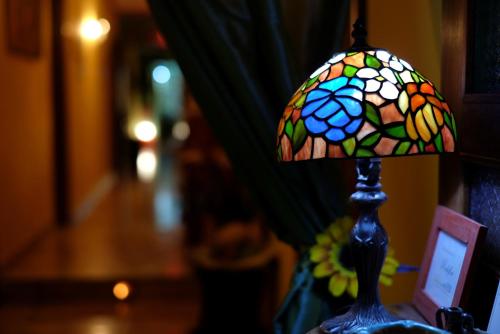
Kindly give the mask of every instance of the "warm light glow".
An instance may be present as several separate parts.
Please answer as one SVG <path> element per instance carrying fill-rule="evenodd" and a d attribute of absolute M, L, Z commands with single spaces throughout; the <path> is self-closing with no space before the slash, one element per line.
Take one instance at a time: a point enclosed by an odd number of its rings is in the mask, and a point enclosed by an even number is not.
<path fill-rule="evenodd" d="M 89 18 L 82 21 L 79 31 L 81 36 L 84 40 L 91 41 L 96 41 L 102 39 L 109 33 L 110 29 L 110 23 L 105 19 L 101 19 Z"/>
<path fill-rule="evenodd" d="M 130 296 L 131 290 L 131 286 L 126 282 L 123 281 L 116 283 L 113 288 L 113 295 L 119 300 L 125 300 Z"/>
<path fill-rule="evenodd" d="M 149 182 L 153 180 L 156 174 L 157 168 L 157 158 L 155 152 L 151 149 L 141 149 L 138 154 L 136 161 L 136 164 L 138 176 L 141 181 Z"/>
<path fill-rule="evenodd" d="M 154 81 L 160 84 L 164 84 L 168 82 L 169 81 L 171 77 L 171 73 L 167 66 L 163 65 L 159 65 L 154 68 L 152 72 L 152 76 Z"/>
<path fill-rule="evenodd" d="M 172 136 L 176 139 L 181 141 L 185 140 L 189 137 L 190 133 L 190 128 L 189 124 L 185 121 L 179 121 L 174 124 L 174 125 L 172 129 Z"/>
<path fill-rule="evenodd" d="M 134 127 L 134 134 L 136 138 L 140 141 L 145 142 L 149 142 L 155 140 L 158 134 L 156 125 L 151 121 L 149 120 L 143 120 L 138 122 L 137 122 Z"/>

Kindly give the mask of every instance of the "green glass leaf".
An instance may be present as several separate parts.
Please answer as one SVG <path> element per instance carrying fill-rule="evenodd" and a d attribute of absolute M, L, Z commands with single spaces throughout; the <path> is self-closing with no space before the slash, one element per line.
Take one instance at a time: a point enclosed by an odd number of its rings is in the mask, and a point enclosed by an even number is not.
<path fill-rule="evenodd" d="M 424 151 L 425 153 L 425 143 L 421 140 L 419 140 L 418 143 L 419 152 L 423 153 Z"/>
<path fill-rule="evenodd" d="M 308 88 L 314 84 L 317 80 L 319 76 L 320 75 L 318 75 L 314 77 L 309 79 L 306 83 L 305 86 L 305 88 Z"/>
<path fill-rule="evenodd" d="M 278 161 L 282 161 L 282 150 L 281 143 L 278 147 L 277 151 Z"/>
<path fill-rule="evenodd" d="M 456 125 L 455 119 L 453 115 L 451 115 L 452 128 L 455 140 L 459 137 L 458 136 Z"/>
<path fill-rule="evenodd" d="M 356 157 L 361 157 L 359 158 L 367 157 L 371 157 L 375 156 L 375 154 L 369 150 L 360 148 L 356 152 Z"/>
<path fill-rule="evenodd" d="M 400 139 L 404 139 L 407 138 L 407 135 L 405 127 L 402 123 L 401 125 L 398 125 L 390 127 L 386 129 L 387 134 L 388 134 L 392 137 Z"/>
<path fill-rule="evenodd" d="M 419 71 L 415 70 L 415 72 L 421 80 L 422 81 L 426 81 L 426 79 Z"/>
<path fill-rule="evenodd" d="M 286 135 L 290 138 L 292 138 L 294 130 L 294 127 L 292 122 L 290 118 L 286 123 L 285 126 L 285 131 Z"/>
<path fill-rule="evenodd" d="M 443 152 L 443 139 L 441 133 L 439 133 L 434 140 L 434 142 L 437 152 Z"/>
<path fill-rule="evenodd" d="M 297 108 L 302 108 L 306 99 L 307 95 L 308 94 L 304 94 L 296 101 L 295 106 Z"/>
<path fill-rule="evenodd" d="M 373 146 L 377 142 L 381 135 L 379 132 L 376 132 L 371 134 L 366 137 L 361 141 L 360 145 L 365 147 L 369 147 Z"/>
<path fill-rule="evenodd" d="M 302 119 L 299 119 L 296 124 L 292 139 L 293 149 L 294 151 L 298 151 L 303 145 L 305 141 L 307 136 L 307 132 L 304 123 Z"/>
<path fill-rule="evenodd" d="M 352 156 L 353 153 L 356 147 L 356 139 L 353 137 L 343 141 L 342 144 L 348 156 Z"/>
<path fill-rule="evenodd" d="M 382 64 L 381 63 L 377 58 L 373 56 L 368 54 L 367 56 L 366 54 L 366 62 L 367 66 L 378 69 L 379 68 L 380 68 Z"/>
<path fill-rule="evenodd" d="M 374 125 L 379 126 L 380 126 L 380 119 L 377 111 L 375 106 L 369 103 L 365 103 L 366 116 Z"/>
<path fill-rule="evenodd" d="M 395 72 L 392 73 L 394 73 L 397 80 L 399 84 L 404 85 L 404 82 L 400 76 L 399 73 Z"/>
<path fill-rule="evenodd" d="M 443 112 L 444 116 L 445 122 L 448 127 L 452 132 L 453 130 L 453 126 L 450 115 L 446 112 L 445 111 Z"/>
<path fill-rule="evenodd" d="M 346 65 L 344 71 L 344 75 L 348 77 L 353 77 L 356 73 L 358 70 L 359 69 L 351 65 Z"/>
<path fill-rule="evenodd" d="M 357 54 L 359 52 L 351 52 L 347 53 L 347 56 L 352 56 Z"/>
<path fill-rule="evenodd" d="M 414 72 L 411 72 L 411 75 L 413 79 L 416 83 L 419 83 L 421 81 L 419 76 Z"/>
<path fill-rule="evenodd" d="M 444 99 L 440 92 L 439 91 L 435 89 L 435 93 L 438 98 L 440 101 L 444 101 Z"/>
<path fill-rule="evenodd" d="M 394 154 L 397 155 L 403 155 L 407 154 L 412 144 L 411 142 L 403 141 L 405 142 L 400 142 L 395 150 Z"/>

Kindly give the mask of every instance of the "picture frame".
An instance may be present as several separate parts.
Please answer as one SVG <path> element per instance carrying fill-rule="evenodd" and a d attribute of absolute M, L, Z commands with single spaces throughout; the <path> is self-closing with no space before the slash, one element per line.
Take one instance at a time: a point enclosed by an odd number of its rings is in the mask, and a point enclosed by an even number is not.
<path fill-rule="evenodd" d="M 463 306 L 467 298 L 467 292 L 471 285 L 471 279 L 476 260 L 486 233 L 486 227 L 446 207 L 437 206 L 431 230 L 429 236 L 413 299 L 414 306 L 429 323 L 436 325 L 435 314 L 440 307 Z"/>
<path fill-rule="evenodd" d="M 9 52 L 32 58 L 36 58 L 40 56 L 41 50 L 41 7 L 40 0 L 5 0 L 5 16 L 7 48 Z"/>

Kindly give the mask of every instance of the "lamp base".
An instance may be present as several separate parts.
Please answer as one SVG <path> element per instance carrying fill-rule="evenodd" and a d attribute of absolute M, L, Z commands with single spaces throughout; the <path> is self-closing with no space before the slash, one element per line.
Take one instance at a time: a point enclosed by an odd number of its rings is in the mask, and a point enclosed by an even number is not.
<path fill-rule="evenodd" d="M 320 327 L 323 333 L 340 333 L 355 329 L 398 320 L 387 311 L 380 302 L 378 286 L 380 273 L 386 256 L 388 239 L 385 230 L 378 219 L 378 207 L 388 198 L 381 190 L 380 178 L 381 164 L 380 158 L 357 159 L 357 177 L 356 192 L 351 196 L 351 200 L 358 206 L 360 213 L 356 224 L 351 231 L 350 246 L 353 263 L 357 274 L 358 286 L 358 295 L 355 303 L 347 313 L 324 322 Z"/>
<path fill-rule="evenodd" d="M 320 329 L 322 333 L 342 333 L 345 331 L 350 331 L 372 326 L 378 324 L 400 320 L 388 312 L 383 305 L 379 304 L 380 305 L 373 305 L 362 307 L 357 306 L 359 305 L 354 305 L 347 313 L 326 321 L 321 324 Z"/>

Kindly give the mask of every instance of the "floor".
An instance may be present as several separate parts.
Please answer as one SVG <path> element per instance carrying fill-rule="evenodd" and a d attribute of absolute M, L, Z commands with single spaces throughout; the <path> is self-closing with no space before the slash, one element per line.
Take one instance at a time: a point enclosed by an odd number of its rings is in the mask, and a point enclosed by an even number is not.
<path fill-rule="evenodd" d="M 179 301 L 173 304 L 163 300 L 158 301 L 142 301 L 122 303 L 112 302 L 107 303 L 99 302 L 79 302 L 58 304 L 58 303 L 31 306 L 19 305 L 12 305 L 0 308 L 0 333 L 5 334 L 122 334 L 136 333 L 145 334 L 153 333 L 172 334 L 188 334 L 194 328 L 197 320 L 197 308 L 192 301 Z"/>
<path fill-rule="evenodd" d="M 89 216 L 79 223 L 63 229 L 51 231 L 2 272 L 0 278 L 0 334 L 40 334 L 51 333 L 94 334 L 137 333 L 188 334 L 195 328 L 199 314 L 199 288 L 182 245 L 183 235 L 177 203 L 177 197 L 168 175 L 155 182 L 141 182 L 137 180 L 123 180 L 118 182 L 111 191 Z M 125 301 L 118 301 L 113 294 L 113 288 L 118 281 L 126 281 L 131 290 L 130 297 Z"/>
<path fill-rule="evenodd" d="M 154 214 L 154 200 L 158 193 L 152 184 L 143 184 L 136 181 L 119 182 L 113 190 L 88 218 L 77 224 L 64 229 L 54 231 L 49 233 L 3 273 L 5 279 L 30 279 L 35 277 L 39 279 L 91 279 L 114 278 L 118 279 L 161 277 L 174 278 L 185 277 L 190 273 L 184 257 L 182 245 L 182 227 L 177 224 L 168 227 L 159 225 Z"/>

